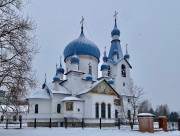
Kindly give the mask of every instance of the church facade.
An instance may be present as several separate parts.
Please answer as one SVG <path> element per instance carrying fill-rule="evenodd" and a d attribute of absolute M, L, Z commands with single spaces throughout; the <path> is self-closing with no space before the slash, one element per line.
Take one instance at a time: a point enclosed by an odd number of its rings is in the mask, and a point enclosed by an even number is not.
<path fill-rule="evenodd" d="M 85 37 L 83 29 L 83 21 L 82 23 L 80 36 L 76 39 L 71 42 L 65 47 L 64 52 L 64 56 L 65 68 L 62 67 L 61 61 L 59 66 L 56 70 L 56 74 L 53 79 L 51 83 L 45 81 L 42 87 L 42 89 L 38 89 L 32 92 L 28 97 L 29 106 L 28 117 L 35 118 L 87 118 L 100 119 L 98 118 L 106 119 L 106 123 L 113 123 L 112 119 L 117 118 L 125 118 L 124 114 L 125 108 L 129 115 L 131 115 L 130 113 L 132 108 L 129 101 L 130 101 L 129 87 L 132 83 L 132 80 L 130 76 L 130 69 L 132 68 L 129 62 L 130 57 L 126 49 L 125 55 L 123 55 L 120 42 L 120 31 L 117 26 L 116 20 L 111 35 L 112 39 L 108 56 L 106 50 L 104 52 L 101 68 L 102 76 L 98 78 L 98 67 L 100 60 L 100 51 L 97 45 Z"/>

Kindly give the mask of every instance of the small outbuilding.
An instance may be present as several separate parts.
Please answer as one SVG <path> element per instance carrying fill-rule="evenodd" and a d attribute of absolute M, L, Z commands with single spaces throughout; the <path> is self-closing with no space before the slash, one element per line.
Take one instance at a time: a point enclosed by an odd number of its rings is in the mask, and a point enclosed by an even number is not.
<path fill-rule="evenodd" d="M 165 116 L 159 116 L 159 120 L 158 118 L 159 122 L 159 128 L 160 128 L 164 129 L 162 130 L 166 132 L 168 131 L 167 126 L 167 117 Z"/>
<path fill-rule="evenodd" d="M 149 113 L 142 113 L 138 114 L 139 129 L 140 132 L 145 132 L 154 133 L 154 115 Z"/>

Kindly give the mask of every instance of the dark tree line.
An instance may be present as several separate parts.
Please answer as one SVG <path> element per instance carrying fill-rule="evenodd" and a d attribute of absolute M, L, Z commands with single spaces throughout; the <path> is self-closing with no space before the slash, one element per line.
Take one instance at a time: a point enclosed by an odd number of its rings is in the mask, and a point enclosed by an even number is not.
<path fill-rule="evenodd" d="M 25 5 L 27 1 L 19 0 L 0 0 L 0 84 L 1 90 L 4 90 L 6 92 L 4 96 L 5 101 L 1 101 L 0 105 L 12 105 L 17 108 L 15 108 L 16 112 L 18 112 L 18 106 L 26 96 L 28 90 L 36 86 L 36 82 L 34 73 L 32 67 L 32 62 L 33 56 L 37 53 L 38 49 L 37 45 L 35 43 L 35 37 L 34 33 L 35 29 L 33 23 L 29 17 L 24 17 L 22 11 L 22 9 Z"/>
<path fill-rule="evenodd" d="M 150 113 L 154 115 L 155 115 L 155 120 L 157 121 L 159 116 L 166 116 L 168 120 L 168 121 L 173 122 L 177 122 L 177 120 L 179 116 L 178 112 L 174 111 L 170 111 L 170 110 L 167 104 L 163 105 L 161 105 L 157 106 L 155 110 L 152 108 L 151 103 L 147 100 L 145 100 L 141 102 L 139 106 L 138 113 Z"/>

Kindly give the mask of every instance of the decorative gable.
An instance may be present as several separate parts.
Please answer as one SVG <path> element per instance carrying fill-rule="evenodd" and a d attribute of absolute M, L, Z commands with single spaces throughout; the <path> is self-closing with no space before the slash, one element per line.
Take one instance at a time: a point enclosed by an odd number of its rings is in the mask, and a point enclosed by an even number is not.
<path fill-rule="evenodd" d="M 111 95 L 115 95 L 116 97 L 117 93 L 113 90 L 113 88 L 108 85 L 105 81 L 104 81 L 100 83 L 89 92 L 92 93 L 102 94 Z"/>

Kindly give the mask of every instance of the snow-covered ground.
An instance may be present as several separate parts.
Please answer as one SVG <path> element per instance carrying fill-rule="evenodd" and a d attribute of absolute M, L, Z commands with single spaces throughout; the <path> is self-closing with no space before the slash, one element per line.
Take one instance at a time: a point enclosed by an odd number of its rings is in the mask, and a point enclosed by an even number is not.
<path fill-rule="evenodd" d="M 115 128 L 102 128 L 101 130 L 98 128 L 84 128 L 82 131 L 82 128 L 67 128 L 67 129 L 59 127 L 55 128 L 41 128 L 43 127 L 36 128 L 32 128 L 26 127 L 22 129 L 18 129 L 10 128 L 8 129 L 0 128 L 0 136 L 180 136 L 180 131 L 176 131 L 164 132 L 163 131 L 152 133 L 141 133 L 137 131 L 132 131 L 128 129 L 121 128 L 120 131 L 117 127 Z"/>

